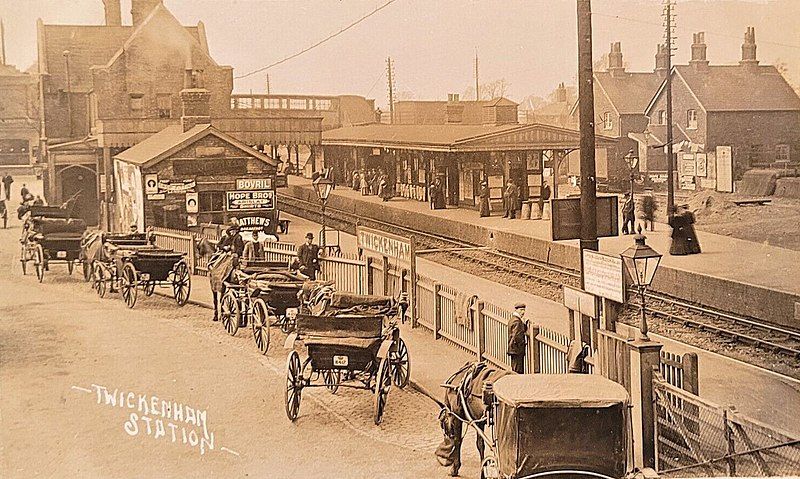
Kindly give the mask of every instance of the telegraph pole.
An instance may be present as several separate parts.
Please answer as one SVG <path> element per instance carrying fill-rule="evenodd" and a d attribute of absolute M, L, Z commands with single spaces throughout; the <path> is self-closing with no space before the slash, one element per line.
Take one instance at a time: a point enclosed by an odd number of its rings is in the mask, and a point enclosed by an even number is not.
<path fill-rule="evenodd" d="M 668 218 L 672 219 L 674 212 L 674 169 L 673 136 L 672 87 L 672 78 L 671 74 L 673 47 L 673 11 L 674 5 L 673 0 L 664 0 L 665 45 L 667 50 L 666 104 L 667 138 L 667 206 Z"/>
<path fill-rule="evenodd" d="M 390 121 L 392 125 L 395 121 L 394 107 L 393 103 L 394 95 L 393 70 L 392 60 L 390 56 L 387 59 L 388 89 L 389 101 Z"/>
<path fill-rule="evenodd" d="M 266 94 L 269 95 L 270 93 L 270 80 L 268 72 L 266 75 Z"/>
<path fill-rule="evenodd" d="M 476 101 L 480 101 L 479 79 L 479 75 L 478 56 L 477 48 L 476 46 L 475 53 L 475 81 L 476 97 Z"/>
<path fill-rule="evenodd" d="M 580 199 L 581 221 L 580 239 L 581 263 L 583 263 L 583 249 L 598 250 L 596 215 L 595 127 L 594 112 L 593 81 L 592 48 L 591 0 L 577 0 L 578 67 L 579 120 L 580 138 Z"/>

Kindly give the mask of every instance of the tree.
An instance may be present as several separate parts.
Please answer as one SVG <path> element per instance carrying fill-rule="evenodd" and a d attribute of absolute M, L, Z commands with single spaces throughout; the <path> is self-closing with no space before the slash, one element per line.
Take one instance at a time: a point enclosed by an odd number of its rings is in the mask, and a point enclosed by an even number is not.
<path fill-rule="evenodd" d="M 510 85 L 505 79 L 498 79 L 489 82 L 483 83 L 479 85 L 480 91 L 480 100 L 489 100 L 500 97 L 504 97 L 506 94 Z M 464 100 L 474 100 L 475 96 L 475 88 L 471 86 L 462 91 L 461 98 Z"/>
<path fill-rule="evenodd" d="M 791 79 L 790 70 L 788 64 L 780 59 L 775 62 L 775 67 L 778 71 L 797 94 L 800 96 L 800 85 Z"/>

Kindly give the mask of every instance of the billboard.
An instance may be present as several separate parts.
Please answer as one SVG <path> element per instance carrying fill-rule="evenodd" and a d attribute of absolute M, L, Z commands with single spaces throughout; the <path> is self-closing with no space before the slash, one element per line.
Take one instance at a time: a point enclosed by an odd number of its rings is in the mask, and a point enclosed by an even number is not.
<path fill-rule="evenodd" d="M 567 240 L 580 238 L 581 217 L 580 206 L 580 197 L 560 198 L 552 200 L 552 212 L 551 231 L 553 240 Z M 618 236 L 618 200 L 616 196 L 601 196 L 596 198 L 596 207 L 597 237 Z"/>

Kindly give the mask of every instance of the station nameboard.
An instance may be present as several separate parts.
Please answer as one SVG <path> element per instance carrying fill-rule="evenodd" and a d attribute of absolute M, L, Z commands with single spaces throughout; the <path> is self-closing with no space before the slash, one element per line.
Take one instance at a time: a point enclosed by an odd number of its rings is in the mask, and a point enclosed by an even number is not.
<path fill-rule="evenodd" d="M 373 229 L 357 226 L 356 231 L 357 241 L 359 249 L 371 251 L 380 255 L 406 262 L 410 262 L 412 254 L 412 244 L 410 239 Z"/>
<path fill-rule="evenodd" d="M 273 184 L 273 178 L 242 178 L 236 180 L 236 190 L 270 190 L 274 189 Z"/>
<path fill-rule="evenodd" d="M 275 192 L 271 190 L 260 190 L 256 191 L 244 190 L 239 190 L 235 191 L 226 191 L 226 211 L 256 210 L 271 210 L 275 209 Z"/>
<path fill-rule="evenodd" d="M 552 200 L 552 212 L 551 231 L 553 240 L 568 240 L 580 238 L 581 219 L 580 204 L 580 198 L 560 198 Z M 616 196 L 602 196 L 596 198 L 596 211 L 597 237 L 618 236 L 618 201 Z"/>
<path fill-rule="evenodd" d="M 624 303 L 625 299 L 625 292 L 622 257 L 612 256 L 589 250 L 583 250 L 583 266 L 584 290 L 589 293 L 620 303 Z"/>

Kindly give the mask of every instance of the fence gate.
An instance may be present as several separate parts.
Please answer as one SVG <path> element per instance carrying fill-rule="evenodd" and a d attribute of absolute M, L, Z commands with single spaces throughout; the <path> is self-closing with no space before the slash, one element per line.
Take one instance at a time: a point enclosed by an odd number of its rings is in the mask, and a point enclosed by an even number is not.
<path fill-rule="evenodd" d="M 659 474 L 663 476 L 745 476 L 756 477 L 796 475 L 800 469 L 800 438 L 764 425 L 736 413 L 733 409 L 721 407 L 668 383 L 660 374 L 656 374 L 653 381 L 655 406 L 656 464 Z"/>

